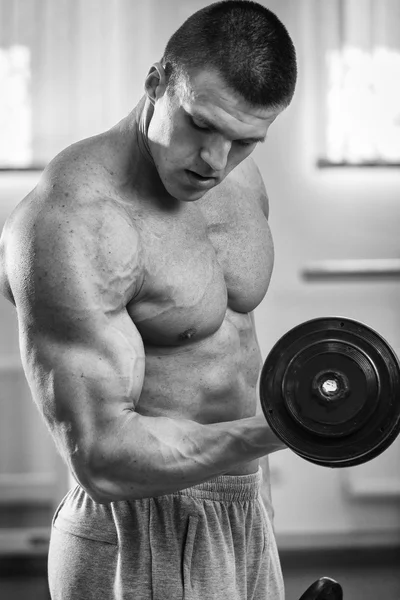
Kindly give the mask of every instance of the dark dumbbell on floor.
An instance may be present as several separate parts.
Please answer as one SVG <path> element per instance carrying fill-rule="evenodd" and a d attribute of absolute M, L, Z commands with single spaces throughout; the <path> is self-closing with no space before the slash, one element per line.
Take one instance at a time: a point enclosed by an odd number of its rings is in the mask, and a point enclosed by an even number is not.
<path fill-rule="evenodd" d="M 400 366 L 398 358 L 387 342 L 376 332 L 362 323 L 342 317 L 327 317 L 308 321 L 292 329 L 277 342 L 269 354 L 263 367 L 260 380 L 260 399 L 264 414 L 272 430 L 285 444 L 301 457 L 320 466 L 335 467 L 349 467 L 367 462 L 386 450 L 400 432 Z"/>
<path fill-rule="evenodd" d="M 334 580 L 330 578 L 326 577 L 322 577 L 311 585 L 301 597 L 299 600 L 343 600 L 343 593 L 341 585 Z"/>

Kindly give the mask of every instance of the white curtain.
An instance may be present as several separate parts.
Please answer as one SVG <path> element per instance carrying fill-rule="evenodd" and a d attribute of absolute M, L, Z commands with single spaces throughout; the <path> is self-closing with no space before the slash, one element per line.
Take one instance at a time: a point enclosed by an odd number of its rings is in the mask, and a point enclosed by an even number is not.
<path fill-rule="evenodd" d="M 0 0 L 0 167 L 26 167 L 32 164 L 43 166 L 64 147 L 79 139 L 95 134 L 111 126 L 127 114 L 137 102 L 143 90 L 143 82 L 151 55 L 151 37 L 152 2 L 137 0 Z"/>
<path fill-rule="evenodd" d="M 325 157 L 329 162 L 357 164 L 395 164 L 400 162 L 400 0 L 324 0 L 318 2 L 320 42 L 324 60 L 323 75 L 324 79 L 323 90 L 325 109 Z"/>

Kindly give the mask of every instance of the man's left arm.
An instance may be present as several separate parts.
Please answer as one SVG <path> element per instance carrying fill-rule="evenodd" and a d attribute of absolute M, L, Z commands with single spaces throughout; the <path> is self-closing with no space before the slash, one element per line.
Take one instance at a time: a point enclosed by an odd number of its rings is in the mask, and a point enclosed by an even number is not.
<path fill-rule="evenodd" d="M 273 526 L 274 518 L 274 510 L 272 502 L 271 479 L 271 475 L 269 457 L 268 455 L 260 458 L 259 461 L 262 471 L 263 478 L 261 490 L 261 496 L 270 520 Z M 261 370 L 259 376 L 257 383 L 257 399 L 256 414 L 262 414 L 262 410 L 259 395 L 259 389 Z M 256 335 L 256 328 L 254 310 L 249 313 L 251 319 L 255 337 Z"/>
<path fill-rule="evenodd" d="M 243 166 L 244 166 L 248 179 L 251 180 L 252 185 L 256 189 L 262 211 L 267 219 L 269 218 L 269 200 L 261 173 L 256 163 L 252 157 L 248 157 Z M 259 459 L 259 463 L 262 469 L 263 479 L 261 490 L 261 496 L 270 520 L 273 526 L 274 516 L 274 510 L 272 502 L 271 481 L 271 476 L 269 456 L 267 455 Z M 259 390 L 261 371 L 260 369 L 259 377 L 257 383 L 257 399 L 256 414 L 262 414 L 262 410 L 259 395 Z M 258 344 L 257 333 L 255 318 L 255 311 L 249 312 L 255 336 Z"/>

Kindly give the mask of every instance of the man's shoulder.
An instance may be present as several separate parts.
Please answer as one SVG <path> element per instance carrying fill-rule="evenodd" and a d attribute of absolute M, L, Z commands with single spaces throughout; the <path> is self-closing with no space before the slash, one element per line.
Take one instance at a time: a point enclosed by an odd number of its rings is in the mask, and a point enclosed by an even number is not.
<path fill-rule="evenodd" d="M 232 171 L 221 184 L 221 193 L 233 196 L 245 197 L 250 202 L 254 202 L 258 204 L 267 218 L 269 213 L 269 201 L 262 175 L 254 159 L 250 155 Z"/>
<path fill-rule="evenodd" d="M 95 142 L 96 138 L 88 138 L 68 147 L 61 152 L 46 166 L 35 190 L 36 196 L 39 202 L 49 203 L 53 205 L 70 203 L 78 209 L 82 209 L 85 205 L 89 205 L 93 208 L 98 198 L 105 195 L 105 167 L 104 162 L 99 156 L 98 148 L 100 144 Z"/>
<path fill-rule="evenodd" d="M 104 260 L 114 261 L 135 249 L 139 252 L 140 239 L 134 223 L 122 203 L 111 193 L 110 186 L 105 182 L 101 164 L 88 154 L 84 161 L 85 145 L 78 147 L 70 147 L 53 159 L 45 169 L 37 185 L 17 206 L 9 217 L 3 229 L 2 244 L 5 248 L 9 247 L 14 255 L 29 262 L 41 255 L 49 256 L 51 247 L 65 248 L 65 261 L 82 260 L 83 254 L 93 256 L 104 255 Z"/>
<path fill-rule="evenodd" d="M 108 221 L 110 226 L 121 219 L 127 222 L 127 215 L 122 204 L 114 193 L 107 177 L 107 167 L 93 151 L 93 144 L 90 139 L 70 146 L 57 155 L 45 168 L 36 186 L 17 206 L 7 220 L 5 230 L 13 231 L 16 235 L 22 229 L 29 228 L 32 235 L 38 228 L 49 235 L 55 233 L 53 227 L 43 228 L 41 224 L 57 226 L 60 234 L 68 224 L 68 232 L 72 234 L 75 226 L 79 226 L 80 234 L 86 228 L 92 232 Z M 130 221 L 130 230 L 134 226 Z"/>

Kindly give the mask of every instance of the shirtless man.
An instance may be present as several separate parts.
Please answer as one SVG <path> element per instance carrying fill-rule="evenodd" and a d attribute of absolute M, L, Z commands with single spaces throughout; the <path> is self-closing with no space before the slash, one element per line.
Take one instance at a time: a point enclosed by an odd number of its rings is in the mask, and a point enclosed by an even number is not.
<path fill-rule="evenodd" d="M 260 174 L 250 155 L 258 142 L 265 139 L 269 127 L 293 97 L 296 75 L 295 51 L 285 28 L 271 12 L 254 2 L 230 1 L 209 6 L 191 16 L 171 38 L 160 63 L 153 64 L 145 81 L 145 96 L 128 116 L 107 132 L 68 147 L 47 166 L 36 188 L 23 200 L 8 219 L 1 238 L 1 290 L 17 309 L 22 361 L 33 397 L 78 485 L 64 498 L 54 517 L 49 555 L 49 582 L 53 600 L 178 599 L 280 600 L 283 596 L 283 584 L 271 522 L 260 495 L 261 473 L 258 459 L 285 447 L 272 433 L 258 407 L 257 381 L 262 363 L 252 313 L 267 291 L 273 265 L 273 247 L 268 222 L 268 201 Z"/>

